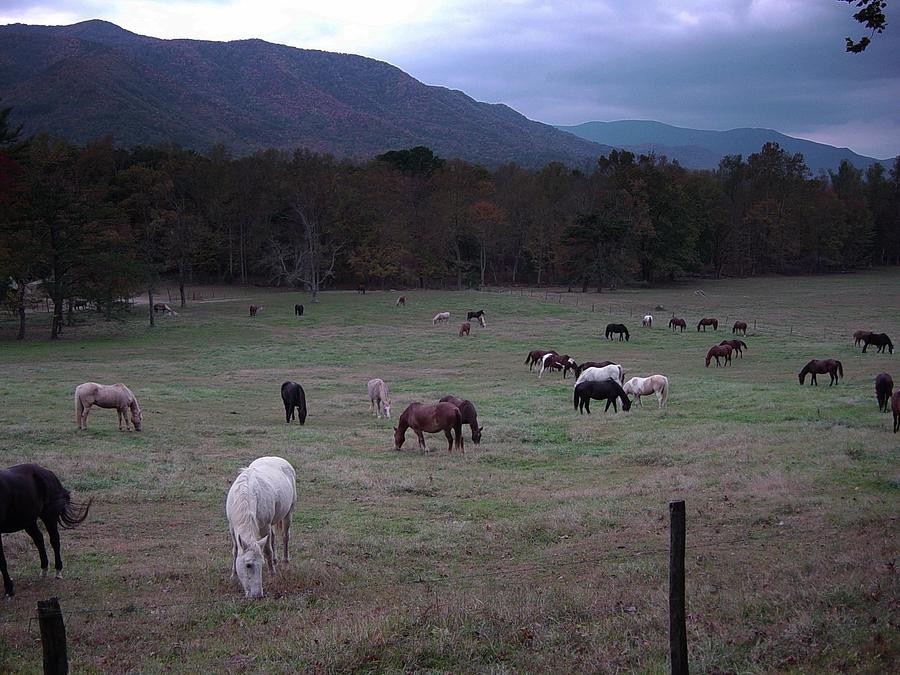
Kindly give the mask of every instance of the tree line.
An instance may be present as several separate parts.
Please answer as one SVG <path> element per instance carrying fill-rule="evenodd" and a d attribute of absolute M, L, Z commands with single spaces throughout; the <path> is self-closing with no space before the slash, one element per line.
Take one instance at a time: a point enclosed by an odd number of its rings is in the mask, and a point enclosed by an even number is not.
<path fill-rule="evenodd" d="M 149 293 L 151 325 L 154 292 L 163 277 L 177 282 L 185 305 L 185 285 L 192 282 L 257 283 L 305 289 L 314 295 L 333 285 L 467 287 L 513 283 L 562 285 L 599 291 L 637 280 L 649 284 L 686 274 L 737 275 L 817 273 L 867 266 L 900 264 L 900 157 L 889 170 L 877 164 L 863 172 L 846 162 L 828 175 L 812 176 L 802 157 L 770 143 L 748 157 L 726 156 L 715 171 L 688 170 L 662 157 L 615 151 L 599 159 L 591 172 L 576 171 L 556 162 L 534 171 L 509 163 L 492 171 L 460 160 L 444 160 L 425 147 L 393 151 L 362 163 L 301 150 L 286 152 L 270 150 L 235 158 L 221 145 L 204 154 L 173 146 L 117 148 L 108 137 L 81 147 L 41 133 L 23 139 L 8 124 L 9 109 L 0 110 L 0 294 L 7 309 L 17 313 L 23 337 L 29 289 L 40 288 L 52 305 L 51 337 L 57 337 L 79 306 L 87 304 L 112 320 L 136 291 Z"/>

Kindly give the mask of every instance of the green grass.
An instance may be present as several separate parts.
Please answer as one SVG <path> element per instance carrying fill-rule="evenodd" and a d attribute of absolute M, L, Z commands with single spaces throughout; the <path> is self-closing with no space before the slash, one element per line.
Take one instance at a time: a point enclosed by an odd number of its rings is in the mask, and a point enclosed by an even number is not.
<path fill-rule="evenodd" d="M 150 330 L 141 311 L 121 323 L 88 322 L 68 330 L 56 344 L 45 339 L 44 316 L 31 317 L 28 341 L 14 342 L 15 323 L 0 319 L 0 459 L 4 465 L 34 460 L 55 470 L 78 500 L 95 499 L 88 522 L 62 534 L 66 579 L 40 581 L 34 547 L 22 532 L 3 537 L 17 595 L 0 613 L 0 671 L 40 671 L 40 645 L 28 623 L 38 599 L 59 595 L 65 613 L 73 669 L 80 671 L 575 672 L 613 671 L 662 672 L 667 668 L 667 502 L 685 498 L 688 510 L 689 657 L 696 671 L 895 671 L 900 651 L 896 628 L 900 435 L 890 434 L 890 415 L 877 413 L 873 388 L 874 374 L 887 369 L 900 382 L 899 355 L 860 354 L 849 336 L 867 327 L 900 336 L 896 270 L 819 278 L 732 280 L 544 301 L 544 293 L 408 292 L 409 306 L 396 309 L 394 293 L 324 293 L 316 306 L 299 294 L 253 289 L 215 289 L 218 302 L 195 303 Z M 265 453 L 285 456 L 298 470 L 298 496 L 289 566 L 264 580 L 267 598 L 246 603 L 231 580 L 224 498 L 239 468 Z M 628 413 L 579 415 L 572 410 L 571 379 L 530 373 L 521 363 L 529 349 L 551 347 L 581 359 L 622 362 L 630 376 L 660 372 L 670 377 L 670 408 L 660 412 L 652 396 Z M 451 393 L 474 401 L 485 429 L 483 444 L 448 454 L 442 434 L 428 438 L 432 453 L 421 455 L 411 432 L 401 453 L 392 450 L 392 425 L 406 404 Z M 144 432 L 119 433 L 113 411 L 93 411 L 88 432 L 76 432 L 72 391 L 86 380 L 128 383 L 144 408 Z M 707 348 L 727 336 L 736 317 L 750 322 L 749 350 L 729 368 L 702 367 Z M 808 359 L 842 359 L 847 378 L 837 386 L 800 387 L 795 375 Z M 306 426 L 285 425 L 278 387 L 287 378 L 303 383 L 311 412 Z M 394 421 L 369 417 L 364 383 L 374 376 L 387 380 L 394 403 Z M 466 310 L 485 308 L 489 325 L 459 339 L 456 328 Z M 633 330 L 630 342 L 605 342 L 601 334 L 608 321 L 623 321 Z M 696 319 L 710 314 L 722 321 L 718 333 L 696 333 Z M 672 311 L 689 322 L 683 335 L 664 328 Z M 451 326 L 431 327 L 434 312 L 453 311 Z M 646 331 L 637 324 L 648 310 L 658 326 Z M 265 305 L 256 318 L 246 316 L 250 301 Z M 297 300 L 307 305 L 304 318 L 292 316 Z"/>

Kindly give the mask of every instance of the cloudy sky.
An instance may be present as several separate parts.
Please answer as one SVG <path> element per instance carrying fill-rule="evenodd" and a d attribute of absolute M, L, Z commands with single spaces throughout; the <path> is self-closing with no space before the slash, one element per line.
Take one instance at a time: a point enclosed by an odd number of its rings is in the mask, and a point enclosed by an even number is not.
<path fill-rule="evenodd" d="M 575 124 L 591 120 L 652 119 L 680 126 L 709 129 L 763 127 L 839 146 L 882 159 L 900 155 L 900 0 L 889 0 L 888 27 L 861 56 L 844 53 L 843 37 L 860 37 L 865 31 L 851 18 L 853 8 L 840 0 L 461 0 L 205 0 L 0 0 L 0 23 L 67 24 L 92 18 L 106 19 L 134 32 L 158 37 L 228 40 L 254 37 L 298 47 L 353 53 L 387 61 L 426 83 L 460 89 L 478 100 L 506 103 L 530 118 L 553 124 Z"/>

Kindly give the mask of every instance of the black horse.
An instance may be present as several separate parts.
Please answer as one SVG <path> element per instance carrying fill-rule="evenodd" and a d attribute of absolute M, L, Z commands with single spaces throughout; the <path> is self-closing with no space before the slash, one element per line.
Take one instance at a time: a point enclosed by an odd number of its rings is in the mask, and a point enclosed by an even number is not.
<path fill-rule="evenodd" d="M 460 399 L 452 395 L 448 395 L 441 398 L 438 402 L 449 402 L 456 406 L 460 411 L 462 424 L 469 424 L 471 429 L 472 436 L 472 440 L 475 445 L 479 445 L 482 435 L 483 427 L 478 426 L 477 413 L 474 405 L 468 400 Z"/>
<path fill-rule="evenodd" d="M 470 311 L 467 314 L 467 322 L 473 319 L 477 319 L 484 316 L 485 313 L 483 309 L 476 312 Z"/>
<path fill-rule="evenodd" d="M 49 564 L 43 536 L 37 524 L 38 518 L 44 523 L 54 552 L 56 575 L 60 579 L 63 566 L 60 551 L 59 527 L 73 528 L 86 519 L 92 500 L 81 506 L 72 503 L 69 491 L 64 488 L 56 475 L 47 469 L 36 464 L 20 464 L 0 471 L 0 533 L 10 533 L 24 530 L 32 539 L 39 552 L 42 576 L 46 576 Z M 13 584 L 7 570 L 7 565 L 0 538 L 0 566 L 6 597 L 14 596 Z"/>
<path fill-rule="evenodd" d="M 620 384 L 613 380 L 604 380 L 599 382 L 593 381 L 586 381 L 579 384 L 574 388 L 574 407 L 582 413 L 585 409 L 590 415 L 590 400 L 606 400 L 606 405 L 604 412 L 608 411 L 611 404 L 616 412 L 618 412 L 616 400 L 620 398 L 624 412 L 630 410 L 631 403 Z"/>
<path fill-rule="evenodd" d="M 307 408 L 306 404 L 305 393 L 301 385 L 292 381 L 285 381 L 281 387 L 281 393 L 285 409 L 286 423 L 290 423 L 294 417 L 294 409 L 297 408 L 297 417 L 300 425 L 304 425 L 307 415 Z"/>
<path fill-rule="evenodd" d="M 627 327 L 623 324 L 609 323 L 606 328 L 605 335 L 606 339 L 611 339 L 613 334 L 619 334 L 619 341 L 623 341 L 623 335 L 625 341 L 629 341 L 629 333 Z"/>
<path fill-rule="evenodd" d="M 304 312 L 304 308 L 303 304 L 295 304 L 295 308 L 294 306 L 296 316 L 302 316 Z"/>
<path fill-rule="evenodd" d="M 865 353 L 869 345 L 873 344 L 878 346 L 877 353 L 883 353 L 887 346 L 889 353 L 893 354 L 893 345 L 887 334 L 883 333 L 880 334 L 872 333 L 862 338 L 863 344 L 862 352 Z"/>
<path fill-rule="evenodd" d="M 893 381 L 891 375 L 883 371 L 875 377 L 875 388 L 879 411 L 887 413 L 893 390 Z"/>

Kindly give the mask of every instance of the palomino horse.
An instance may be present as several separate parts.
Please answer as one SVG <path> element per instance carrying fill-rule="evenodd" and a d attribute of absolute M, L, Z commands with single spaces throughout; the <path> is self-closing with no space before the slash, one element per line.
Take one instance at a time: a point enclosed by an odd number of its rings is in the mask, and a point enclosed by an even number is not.
<path fill-rule="evenodd" d="M 601 368 L 614 364 L 610 361 L 606 361 L 596 362 L 588 361 L 583 363 L 579 364 L 574 367 L 574 371 L 576 378 L 585 370 L 592 367 Z"/>
<path fill-rule="evenodd" d="M 304 307 L 303 304 L 295 304 L 295 316 L 303 316 L 304 311 Z"/>
<path fill-rule="evenodd" d="M 606 339 L 612 339 L 613 334 L 619 334 L 619 341 L 623 340 L 628 341 L 629 339 L 629 333 L 627 327 L 623 324 L 611 323 L 606 326 L 605 335 Z"/>
<path fill-rule="evenodd" d="M 370 409 L 377 418 L 383 417 L 390 419 L 391 403 L 387 386 L 383 380 L 378 377 L 367 382 L 367 390 L 370 402 Z"/>
<path fill-rule="evenodd" d="M 297 414 L 297 418 L 300 425 L 304 425 L 307 417 L 307 408 L 304 390 L 299 383 L 292 381 L 285 381 L 281 387 L 281 394 L 285 408 L 286 422 L 289 424 L 294 418 L 295 408 Z"/>
<path fill-rule="evenodd" d="M 652 315 L 648 314 L 643 317 L 641 326 L 644 327 L 652 328 L 652 325 L 653 319 Z"/>
<path fill-rule="evenodd" d="M 799 383 L 803 385 L 807 374 L 811 374 L 811 385 L 817 385 L 817 374 L 829 374 L 830 378 L 830 386 L 838 383 L 839 377 L 843 377 L 843 369 L 840 361 L 832 359 L 819 360 L 813 359 L 808 362 L 803 368 L 798 375 Z"/>
<path fill-rule="evenodd" d="M 581 383 L 587 381 L 601 381 L 609 379 L 617 381 L 620 385 L 624 383 L 624 368 L 618 364 L 611 364 L 603 367 L 593 367 L 584 369 L 578 376 L 576 382 L 576 386 Z"/>
<path fill-rule="evenodd" d="M 406 296 L 399 296 L 396 302 L 396 306 L 405 306 L 407 300 Z"/>
<path fill-rule="evenodd" d="M 441 397 L 440 402 L 447 402 L 457 406 L 461 414 L 461 418 L 462 424 L 469 424 L 471 430 L 472 440 L 475 445 L 479 445 L 482 435 L 483 427 L 478 425 L 477 412 L 474 405 L 468 400 L 463 400 L 451 395 Z"/>
<path fill-rule="evenodd" d="M 414 431 L 418 439 L 419 446 L 424 453 L 428 451 L 423 432 L 436 433 L 443 431 L 448 441 L 448 451 L 452 452 L 454 444 L 458 450 L 465 453 L 461 428 L 462 418 L 460 411 L 453 403 L 442 402 L 434 405 L 418 403 L 412 403 L 405 409 L 400 418 L 398 427 L 394 428 L 395 450 L 399 451 L 404 443 L 406 430 L 410 428 Z"/>
<path fill-rule="evenodd" d="M 859 346 L 863 339 L 867 336 L 872 334 L 872 331 L 858 330 L 853 333 L 854 343 L 855 346 Z"/>
<path fill-rule="evenodd" d="M 863 347 L 862 352 L 865 353 L 869 345 L 873 345 L 878 346 L 877 353 L 884 353 L 885 348 L 888 347 L 889 353 L 893 354 L 893 345 L 888 335 L 884 333 L 879 334 L 871 333 L 862 337 Z"/>
<path fill-rule="evenodd" d="M 252 303 L 249 307 L 249 316 L 251 317 L 255 317 L 260 310 L 263 309 L 263 305 L 254 305 Z"/>
<path fill-rule="evenodd" d="M 742 333 L 745 337 L 747 330 L 747 326 L 746 322 L 740 321 L 736 321 L 733 326 L 732 331 L 733 334 Z"/>
<path fill-rule="evenodd" d="M 673 317 L 670 319 L 669 326 L 673 332 L 676 332 L 676 328 L 680 328 L 682 333 L 686 327 L 686 323 L 684 319 L 680 318 Z"/>
<path fill-rule="evenodd" d="M 664 375 L 657 374 L 645 378 L 637 377 L 633 377 L 624 384 L 623 388 L 626 394 L 631 394 L 635 396 L 635 400 L 638 405 L 642 407 L 641 396 L 655 394 L 657 398 L 660 409 L 667 407 L 668 389 L 668 380 Z"/>
<path fill-rule="evenodd" d="M 893 432 L 896 433 L 900 430 L 900 390 L 896 391 L 891 398 L 891 406 L 893 417 Z"/>
<path fill-rule="evenodd" d="M 450 311 L 443 311 L 445 312 L 440 312 L 433 317 L 433 325 L 440 323 L 449 322 L 451 315 Z"/>
<path fill-rule="evenodd" d="M 733 350 L 737 352 L 742 359 L 742 350 L 748 348 L 746 343 L 738 339 L 733 339 L 731 340 L 725 340 L 719 343 L 721 345 L 727 345 L 731 346 Z"/>
<path fill-rule="evenodd" d="M 140 407 L 136 398 L 129 388 L 123 384 L 104 385 L 92 382 L 86 382 L 75 388 L 75 396 L 76 419 L 79 429 L 87 430 L 87 420 L 92 406 L 96 405 L 101 408 L 116 408 L 118 415 L 118 430 L 130 430 L 128 415 L 130 410 L 131 423 L 136 431 L 141 431 L 142 415 Z"/>
<path fill-rule="evenodd" d="M 49 563 L 43 536 L 37 524 L 38 518 L 43 522 L 49 536 L 54 555 L 56 578 L 62 578 L 63 563 L 61 558 L 59 528 L 73 528 L 86 519 L 92 500 L 81 506 L 72 503 L 69 491 L 64 488 L 56 475 L 49 470 L 36 464 L 19 464 L 0 471 L 0 533 L 10 533 L 23 530 L 31 537 L 39 553 L 41 568 L 41 578 L 46 577 Z M 0 539 L 0 565 L 6 598 L 14 596 L 13 583 L 8 573 L 6 560 Z"/>
<path fill-rule="evenodd" d="M 233 565 L 231 577 L 237 575 L 247 598 L 263 598 L 262 570 L 264 559 L 271 572 L 275 573 L 277 560 L 275 552 L 273 525 L 282 531 L 283 563 L 289 563 L 289 532 L 296 499 L 296 478 L 294 470 L 290 463 L 279 457 L 263 457 L 255 460 L 238 475 L 228 492 L 226 503 L 226 512 L 232 544 Z"/>
<path fill-rule="evenodd" d="M 539 349 L 530 351 L 526 358 L 524 364 L 529 366 L 530 372 L 537 363 L 542 361 L 543 357 L 549 354 L 557 354 L 556 350 L 543 350 Z"/>
<path fill-rule="evenodd" d="M 585 381 L 577 385 L 574 389 L 574 407 L 579 410 L 582 415 L 585 409 L 590 415 L 590 400 L 606 400 L 605 413 L 612 404 L 615 413 L 619 411 L 615 400 L 621 400 L 624 412 L 631 408 L 631 402 L 628 398 L 622 386 L 614 380 L 605 380 L 603 381 Z"/>
<path fill-rule="evenodd" d="M 718 330 L 718 320 L 715 318 L 702 318 L 697 325 L 697 331 L 700 332 L 702 326 L 704 333 L 707 326 L 712 326 L 714 330 Z"/>
<path fill-rule="evenodd" d="M 883 371 L 875 377 L 875 386 L 876 396 L 878 403 L 879 410 L 883 412 L 888 412 L 888 407 L 893 391 L 893 381 L 891 375 Z"/>
<path fill-rule="evenodd" d="M 576 361 L 567 355 L 559 355 L 554 353 L 545 355 L 542 359 L 542 364 L 538 379 L 542 378 L 544 370 L 559 370 L 563 371 L 564 378 L 569 369 L 577 366 Z"/>
<path fill-rule="evenodd" d="M 720 365 L 720 357 L 724 357 L 724 365 L 727 366 L 730 362 L 731 364 L 733 347 L 727 344 L 725 345 L 714 345 L 708 352 L 705 359 L 705 366 L 709 367 L 712 358 L 715 358 L 717 369 Z"/>
<path fill-rule="evenodd" d="M 464 335 L 469 336 L 471 328 L 471 324 L 468 321 L 461 324 L 459 331 L 459 336 L 461 337 Z"/>

